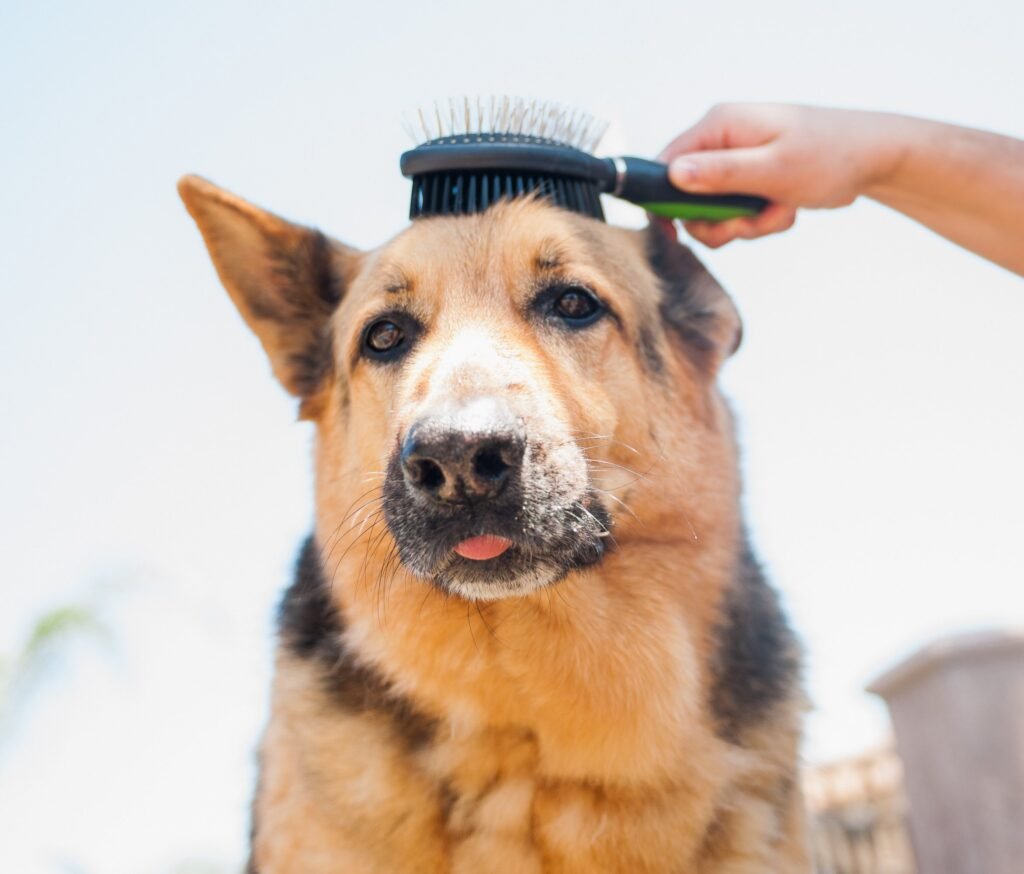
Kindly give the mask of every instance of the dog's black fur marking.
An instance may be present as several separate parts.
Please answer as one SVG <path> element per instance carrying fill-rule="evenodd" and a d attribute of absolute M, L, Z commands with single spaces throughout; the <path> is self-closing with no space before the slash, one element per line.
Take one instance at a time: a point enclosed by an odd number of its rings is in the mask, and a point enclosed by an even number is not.
<path fill-rule="evenodd" d="M 650 372 L 656 376 L 661 376 L 664 371 L 664 361 L 657 345 L 656 337 L 649 327 L 642 326 L 639 333 L 638 346 L 643 361 Z"/>
<path fill-rule="evenodd" d="M 796 689 L 800 667 L 798 645 L 781 609 L 777 595 L 768 583 L 749 546 L 744 546 L 735 578 L 726 592 L 716 633 L 717 649 L 714 660 L 710 703 L 719 734 L 728 741 L 738 744 L 745 729 L 759 723 L 777 703 L 782 701 Z"/>
<path fill-rule="evenodd" d="M 436 725 L 434 720 L 417 711 L 408 700 L 397 694 L 379 673 L 356 660 L 343 642 L 344 621 L 330 597 L 330 590 L 324 575 L 318 546 L 312 536 L 303 544 L 297 564 L 295 580 L 286 592 L 279 607 L 278 624 L 281 641 L 287 651 L 316 665 L 322 676 L 325 689 L 336 704 L 353 713 L 375 713 L 385 716 L 410 750 L 420 748 L 433 738 Z"/>

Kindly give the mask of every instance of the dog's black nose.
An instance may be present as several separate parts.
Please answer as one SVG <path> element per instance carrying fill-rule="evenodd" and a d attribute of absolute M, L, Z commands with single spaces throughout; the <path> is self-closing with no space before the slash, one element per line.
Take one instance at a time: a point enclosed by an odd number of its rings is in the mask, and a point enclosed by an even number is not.
<path fill-rule="evenodd" d="M 525 448 L 523 428 L 502 403 L 488 399 L 478 399 L 453 411 L 429 416 L 418 421 L 409 429 L 402 447 L 401 458 L 405 479 L 415 489 L 437 501 L 452 503 L 488 500 L 497 497 L 509 483 L 518 479 Z"/>

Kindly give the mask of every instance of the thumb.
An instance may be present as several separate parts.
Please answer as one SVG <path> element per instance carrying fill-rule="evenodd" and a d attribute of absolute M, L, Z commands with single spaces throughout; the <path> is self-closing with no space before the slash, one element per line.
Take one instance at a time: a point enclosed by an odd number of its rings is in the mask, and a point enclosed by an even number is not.
<path fill-rule="evenodd" d="M 758 147 L 696 152 L 679 156 L 670 163 L 668 173 L 670 181 L 678 188 L 695 193 L 721 193 L 732 192 L 756 194 L 772 198 L 779 183 L 772 150 L 768 145 Z"/>

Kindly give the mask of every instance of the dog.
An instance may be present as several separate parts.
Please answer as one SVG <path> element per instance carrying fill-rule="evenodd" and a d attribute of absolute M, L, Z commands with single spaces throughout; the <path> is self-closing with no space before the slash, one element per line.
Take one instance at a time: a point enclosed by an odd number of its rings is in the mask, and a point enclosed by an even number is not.
<path fill-rule="evenodd" d="M 272 214 L 192 175 L 178 185 L 231 299 L 267 352 L 274 374 L 315 427 L 315 524 L 282 602 L 270 717 L 261 745 L 249 871 L 270 874 L 497 872 L 750 874 L 809 871 L 797 760 L 804 706 L 799 647 L 749 547 L 742 522 L 733 418 L 715 383 L 718 370 L 738 346 L 742 326 L 732 301 L 695 256 L 660 225 L 631 231 L 565 211 L 536 196 L 500 201 L 480 215 L 420 218 L 379 249 L 362 252 Z"/>

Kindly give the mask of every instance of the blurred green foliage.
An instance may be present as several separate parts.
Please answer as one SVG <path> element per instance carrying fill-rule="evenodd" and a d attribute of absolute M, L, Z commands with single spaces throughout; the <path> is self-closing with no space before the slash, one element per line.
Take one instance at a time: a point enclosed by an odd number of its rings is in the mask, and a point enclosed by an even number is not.
<path fill-rule="evenodd" d="M 82 603 L 59 606 L 41 613 L 33 622 L 20 650 L 13 654 L 0 654 L 0 751 L 15 720 L 21 713 L 32 694 L 40 690 L 53 669 L 65 658 L 76 643 L 83 640 L 113 641 L 113 632 L 101 617 L 102 610 L 96 605 Z M 167 874 L 225 874 L 226 869 L 215 863 L 191 858 L 176 864 Z M 62 859 L 58 866 L 64 874 L 92 874 L 74 859 Z"/>
<path fill-rule="evenodd" d="M 8 729 L 34 691 L 40 686 L 48 671 L 66 653 L 73 642 L 83 638 L 110 639 L 110 631 L 100 618 L 97 608 L 82 603 L 57 607 L 47 611 L 36 618 L 20 651 L 12 655 L 0 654 L 0 745 L 4 740 Z"/>

